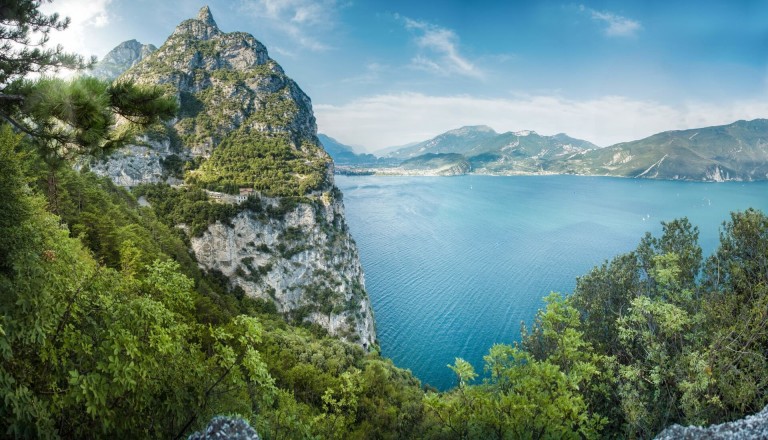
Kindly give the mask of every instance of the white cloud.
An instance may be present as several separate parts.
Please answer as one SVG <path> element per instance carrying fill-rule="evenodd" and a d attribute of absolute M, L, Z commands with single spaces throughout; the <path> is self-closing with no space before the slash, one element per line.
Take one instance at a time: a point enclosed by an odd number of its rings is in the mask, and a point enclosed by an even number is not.
<path fill-rule="evenodd" d="M 567 99 L 559 96 L 525 96 L 503 99 L 463 96 L 431 96 L 415 93 L 378 95 L 352 101 L 342 105 L 328 105 L 318 104 L 314 106 L 320 131 L 351 145 L 360 145 L 368 151 L 424 140 L 451 129 L 466 125 L 488 125 L 500 132 L 530 129 L 547 136 L 561 132 L 605 146 L 620 142 L 638 139 L 663 131 L 726 124 L 741 119 L 768 117 L 768 102 L 759 100 L 736 102 L 725 105 L 692 102 L 675 107 L 651 101 L 641 101 L 619 96 L 608 96 L 580 101 Z"/>
<path fill-rule="evenodd" d="M 265 22 L 274 29 L 287 36 L 296 43 L 303 48 L 315 51 L 323 51 L 329 49 L 328 45 L 320 41 L 318 37 L 323 32 L 335 27 L 337 20 L 337 11 L 340 6 L 337 0 L 241 0 L 241 10 Z"/>
<path fill-rule="evenodd" d="M 58 13 L 62 17 L 69 17 L 72 21 L 66 30 L 59 32 L 55 31 L 51 32 L 51 38 L 49 45 L 53 46 L 57 44 L 62 45 L 67 52 L 73 52 L 85 55 L 101 54 L 111 49 L 106 42 L 92 38 L 88 38 L 91 30 L 104 27 L 110 24 L 109 6 L 112 0 L 60 0 L 53 3 L 42 2 L 41 11 L 47 14 Z"/>
<path fill-rule="evenodd" d="M 642 26 L 640 22 L 629 18 L 625 17 L 606 11 L 597 11 L 581 5 L 579 9 L 583 12 L 588 12 L 593 20 L 604 22 L 607 26 L 604 30 L 605 34 L 609 36 L 626 37 L 635 36 L 637 32 L 641 30 Z"/>
<path fill-rule="evenodd" d="M 473 63 L 460 54 L 458 49 L 459 39 L 454 31 L 423 21 L 415 20 L 405 17 L 395 16 L 401 18 L 406 28 L 413 31 L 417 34 L 414 41 L 423 52 L 412 58 L 412 65 L 418 68 L 442 74 L 456 74 L 476 78 L 484 78 L 484 73 Z"/>

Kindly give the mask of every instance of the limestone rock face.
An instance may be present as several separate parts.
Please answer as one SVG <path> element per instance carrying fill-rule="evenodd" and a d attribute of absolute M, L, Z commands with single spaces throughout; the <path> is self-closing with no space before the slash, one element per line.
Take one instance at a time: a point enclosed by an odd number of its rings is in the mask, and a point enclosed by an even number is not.
<path fill-rule="evenodd" d="M 230 166 L 218 167 L 211 156 L 232 149 L 244 150 L 278 142 L 294 167 L 309 167 L 322 177 L 321 182 L 299 195 L 300 203 L 281 199 L 273 194 L 261 194 L 263 203 L 275 207 L 292 205 L 287 211 L 272 209 L 270 215 L 246 210 L 226 224 L 213 224 L 203 236 L 191 238 L 193 249 L 201 267 L 208 270 L 218 270 L 227 275 L 233 287 L 239 286 L 249 295 L 274 301 L 279 311 L 295 321 L 307 321 L 321 325 L 333 334 L 367 347 L 376 342 L 373 317 L 355 245 L 348 233 L 339 191 L 334 187 L 332 162 L 320 145 L 310 99 L 269 55 L 266 48 L 251 35 L 240 32 L 224 33 L 219 29 L 208 7 L 204 7 L 196 18 L 183 21 L 162 46 L 116 79 L 160 86 L 177 99 L 180 106 L 178 117 L 161 130 L 155 130 L 143 137 L 139 143 L 117 152 L 105 161 L 90 165 L 94 172 L 111 177 L 116 183 L 127 186 L 165 181 L 177 184 L 183 176 L 168 169 L 167 164 L 193 160 L 200 167 L 191 174 L 214 180 Z M 280 173 L 292 182 L 300 184 L 303 178 L 299 173 Z M 248 150 L 243 157 L 263 158 L 262 152 Z M 289 186 L 287 190 L 296 192 L 299 185 Z M 253 172 L 258 178 L 262 171 L 256 168 Z"/>
<path fill-rule="evenodd" d="M 215 416 L 209 423 L 204 431 L 196 432 L 188 437 L 188 440 L 261 440 L 258 434 L 245 419 L 221 416 Z"/>
<path fill-rule="evenodd" d="M 140 145 L 130 145 L 113 153 L 109 158 L 92 164 L 93 169 L 99 174 L 107 175 L 117 184 L 122 186 L 131 187 L 144 183 L 158 183 L 163 182 L 171 184 L 177 184 L 182 183 L 178 176 L 170 175 L 163 164 L 170 156 L 175 155 L 186 158 L 190 156 L 188 151 L 172 151 L 171 142 L 166 138 L 157 139 L 149 136 L 142 136 Z"/>
<path fill-rule="evenodd" d="M 158 48 L 151 44 L 142 44 L 134 39 L 122 43 L 109 52 L 94 68 L 89 74 L 97 78 L 110 81 L 116 78 L 124 72 L 148 56 Z"/>
<path fill-rule="evenodd" d="M 376 337 L 369 298 L 365 292 L 364 278 L 355 243 L 351 239 L 344 223 L 343 205 L 337 199 L 325 204 L 312 204 L 301 203 L 280 217 L 265 218 L 249 211 L 242 212 L 231 221 L 231 226 L 218 223 L 210 227 L 202 236 L 191 238 L 193 250 L 202 266 L 220 271 L 251 296 L 274 301 L 280 312 L 319 324 L 331 333 L 368 347 L 375 343 Z M 277 199 L 266 202 L 277 203 Z"/>
<path fill-rule="evenodd" d="M 693 426 L 685 427 L 678 425 L 674 425 L 661 432 L 656 438 L 656 440 L 726 440 L 740 440 L 763 439 L 768 438 L 768 407 L 765 407 L 763 410 L 756 414 L 738 420 L 717 425 L 713 425 L 705 428 Z"/>

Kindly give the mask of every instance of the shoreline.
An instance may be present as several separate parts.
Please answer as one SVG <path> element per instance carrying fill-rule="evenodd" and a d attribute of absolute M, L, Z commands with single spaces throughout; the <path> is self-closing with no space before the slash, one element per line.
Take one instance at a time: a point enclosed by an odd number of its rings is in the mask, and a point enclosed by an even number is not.
<path fill-rule="evenodd" d="M 356 168 L 344 169 L 343 167 L 340 173 L 337 166 L 334 175 L 351 177 L 366 176 L 393 177 L 443 177 L 476 176 L 510 177 L 527 176 L 564 176 L 587 177 L 603 177 L 657 181 L 683 182 L 706 183 L 741 183 L 768 182 L 768 179 L 757 179 L 753 180 L 735 179 L 712 180 L 692 179 L 678 179 L 662 178 L 613 175 L 605 174 L 585 174 L 553 172 L 546 171 L 536 172 L 514 171 L 506 173 L 467 172 L 455 174 L 445 173 L 440 172 L 444 170 L 406 170 L 399 168 Z"/>

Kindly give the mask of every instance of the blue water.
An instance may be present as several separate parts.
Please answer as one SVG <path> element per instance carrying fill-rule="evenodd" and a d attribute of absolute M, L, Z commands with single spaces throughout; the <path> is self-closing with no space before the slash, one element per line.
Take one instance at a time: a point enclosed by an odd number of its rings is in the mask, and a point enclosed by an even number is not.
<path fill-rule="evenodd" d="M 519 339 L 521 321 L 530 322 L 543 299 L 550 291 L 571 292 L 576 278 L 614 255 L 634 249 L 645 232 L 660 233 L 660 221 L 686 216 L 700 228 L 700 242 L 706 256 L 717 247 L 720 224 L 729 218 L 729 211 L 756 207 L 768 213 L 768 183 L 697 183 L 568 176 L 355 177 L 337 176 L 336 183 L 344 194 L 348 225 L 357 242 L 375 315 L 382 354 L 392 358 L 398 366 L 409 369 L 424 382 L 444 390 L 454 385 L 452 372 L 446 367 L 458 356 L 470 361 L 482 374 L 482 357 L 494 343 L 511 343 Z"/>

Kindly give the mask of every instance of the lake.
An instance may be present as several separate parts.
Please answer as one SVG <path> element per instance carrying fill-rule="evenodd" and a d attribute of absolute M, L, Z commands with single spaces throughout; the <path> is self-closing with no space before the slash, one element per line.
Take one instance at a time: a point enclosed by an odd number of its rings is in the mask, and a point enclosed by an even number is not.
<path fill-rule="evenodd" d="M 634 249 L 645 232 L 661 233 L 661 222 L 685 216 L 700 229 L 700 242 L 706 256 L 717 247 L 721 223 L 729 218 L 729 212 L 754 207 L 768 212 L 768 182 L 748 183 L 702 183 L 571 176 L 484 176 L 428 177 L 336 176 L 336 184 L 343 192 L 348 224 L 359 250 L 374 311 L 382 354 L 393 359 L 399 367 L 410 369 L 422 381 L 443 390 L 454 385 L 453 373 L 446 367 L 459 357 L 469 360 L 482 375 L 482 358 L 494 343 L 511 343 L 519 339 L 521 322 L 529 323 L 543 303 L 542 298 L 552 291 L 571 292 L 576 278 L 615 255 Z"/>

